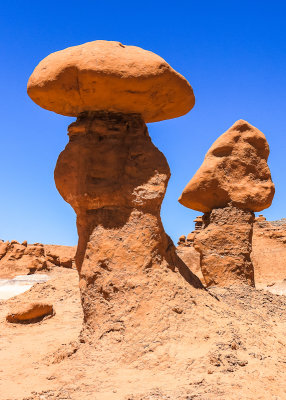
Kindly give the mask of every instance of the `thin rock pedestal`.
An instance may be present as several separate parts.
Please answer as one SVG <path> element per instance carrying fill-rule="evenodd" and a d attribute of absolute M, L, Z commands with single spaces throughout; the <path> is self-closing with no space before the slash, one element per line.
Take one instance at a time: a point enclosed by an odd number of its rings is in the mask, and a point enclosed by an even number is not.
<path fill-rule="evenodd" d="M 209 286 L 215 285 L 222 286 L 227 286 L 233 284 L 244 283 L 254 287 L 254 270 L 251 258 L 252 244 L 253 224 L 255 216 L 253 212 L 240 209 L 234 206 L 230 205 L 223 208 L 214 209 L 209 213 L 205 215 L 205 220 L 206 226 L 195 236 L 194 243 L 194 247 L 200 254 L 200 261 L 201 269 L 206 285 Z"/>

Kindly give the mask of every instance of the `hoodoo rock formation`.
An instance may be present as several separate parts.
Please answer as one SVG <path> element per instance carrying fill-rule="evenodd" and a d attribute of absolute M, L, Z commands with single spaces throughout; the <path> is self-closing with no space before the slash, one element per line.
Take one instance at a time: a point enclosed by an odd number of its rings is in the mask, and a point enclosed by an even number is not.
<path fill-rule="evenodd" d="M 49 56 L 40 63 L 29 80 L 28 93 L 34 101 L 43 107 L 65 115 L 77 115 L 77 120 L 69 126 L 69 143 L 59 157 L 55 171 L 55 181 L 60 194 L 74 209 L 77 215 L 77 224 L 79 239 L 76 257 L 76 263 L 79 274 L 85 326 L 82 337 L 92 332 L 92 337 L 101 338 L 109 332 L 119 332 L 129 327 L 133 333 L 138 313 L 156 313 L 156 302 L 167 301 L 171 286 L 188 289 L 190 284 L 201 288 L 201 284 L 176 254 L 174 245 L 164 231 L 160 217 L 160 209 L 170 175 L 169 167 L 164 156 L 152 143 L 145 123 L 179 116 L 189 111 L 194 105 L 193 92 L 188 82 L 157 55 L 138 48 L 114 42 L 97 41 L 64 50 Z M 155 322 L 150 315 L 142 323 L 152 326 Z M 135 339 L 137 332 L 130 335 Z"/>
<path fill-rule="evenodd" d="M 208 151 L 202 165 L 188 184 L 179 199 L 180 203 L 189 208 L 204 212 L 204 229 L 194 237 L 194 246 L 200 254 L 201 260 L 201 269 L 207 286 L 214 285 L 224 286 L 240 281 L 254 286 L 254 273 L 250 255 L 252 248 L 252 239 L 254 216 L 254 211 L 260 211 L 270 206 L 274 195 L 274 186 L 267 163 L 269 152 L 269 147 L 265 137 L 260 131 L 245 121 L 239 120 L 226 132 L 218 138 Z"/>

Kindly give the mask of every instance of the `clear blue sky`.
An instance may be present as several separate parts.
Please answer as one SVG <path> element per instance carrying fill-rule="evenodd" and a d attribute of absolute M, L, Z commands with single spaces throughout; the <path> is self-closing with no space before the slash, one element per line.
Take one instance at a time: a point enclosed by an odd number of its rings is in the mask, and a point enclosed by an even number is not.
<path fill-rule="evenodd" d="M 98 39 L 115 40 L 128 45 L 136 45 L 159 54 L 174 68 L 185 76 L 193 87 L 196 97 L 196 106 L 187 116 L 149 125 L 149 131 L 153 141 L 165 155 L 169 163 L 172 175 L 162 209 L 162 217 L 165 229 L 175 242 L 180 235 L 189 233 L 193 228 L 193 220 L 198 213 L 183 207 L 176 201 L 182 190 L 198 168 L 212 142 L 238 119 L 244 119 L 259 128 L 267 137 L 271 150 L 269 163 L 276 188 L 276 194 L 272 206 L 263 213 L 269 220 L 285 217 L 286 192 L 285 183 L 286 143 L 285 137 L 286 115 L 286 3 L 282 1 L 245 0 L 235 1 L 172 1 L 150 0 L 141 1 L 83 1 L 18 1 L 10 0 L 1 3 L 0 19 L 1 55 L 1 157 L 0 238 L 7 240 L 15 239 L 21 241 L 75 245 L 77 241 L 74 212 L 58 193 L 54 184 L 53 173 L 57 158 L 67 142 L 67 126 L 74 120 L 42 109 L 33 103 L 26 94 L 26 85 L 29 77 L 37 63 L 50 53 L 71 46 Z"/>

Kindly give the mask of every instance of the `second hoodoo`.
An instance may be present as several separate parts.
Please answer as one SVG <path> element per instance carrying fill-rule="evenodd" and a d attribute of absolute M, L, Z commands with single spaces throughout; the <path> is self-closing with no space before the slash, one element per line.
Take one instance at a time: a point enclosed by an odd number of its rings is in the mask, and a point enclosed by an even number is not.
<path fill-rule="evenodd" d="M 215 141 L 207 153 L 202 165 L 184 189 L 179 199 L 180 203 L 189 208 L 205 213 L 203 219 L 205 228 L 195 236 L 194 246 L 201 254 L 201 268 L 207 285 L 217 285 L 224 286 L 241 281 L 254 286 L 254 271 L 250 256 L 252 247 L 252 236 L 254 216 L 254 212 L 263 210 L 271 205 L 275 191 L 267 161 L 269 154 L 269 146 L 263 133 L 244 120 L 239 120 Z"/>

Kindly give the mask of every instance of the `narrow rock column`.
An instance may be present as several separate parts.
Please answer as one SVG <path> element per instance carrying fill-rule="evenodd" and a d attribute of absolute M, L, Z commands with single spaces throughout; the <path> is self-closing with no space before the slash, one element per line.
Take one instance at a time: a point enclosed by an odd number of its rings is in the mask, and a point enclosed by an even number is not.
<path fill-rule="evenodd" d="M 195 249 L 200 253 L 200 263 L 205 282 L 207 286 L 215 285 L 222 286 L 226 286 L 240 282 L 254 286 L 254 271 L 251 259 L 254 212 L 243 210 L 229 204 L 227 207 L 215 209 L 205 215 L 206 227 L 195 236 L 194 245 Z"/>
<path fill-rule="evenodd" d="M 77 121 L 69 126 L 69 143 L 59 157 L 55 171 L 55 180 L 57 188 L 65 200 L 71 204 L 77 214 L 77 224 L 79 239 L 76 257 L 76 265 L 79 272 L 81 293 L 86 331 L 96 332 L 99 337 L 110 329 L 120 329 L 122 325 L 118 316 L 126 314 L 129 304 L 137 304 L 139 297 L 137 291 L 142 291 L 144 286 L 150 287 L 157 280 L 150 275 L 163 273 L 164 267 L 170 270 L 180 267 L 180 260 L 176 258 L 174 245 L 164 231 L 160 217 L 160 209 L 170 175 L 168 164 L 163 154 L 151 142 L 146 125 L 139 115 L 102 112 L 81 114 Z M 189 270 L 185 277 L 189 282 L 193 279 Z"/>

